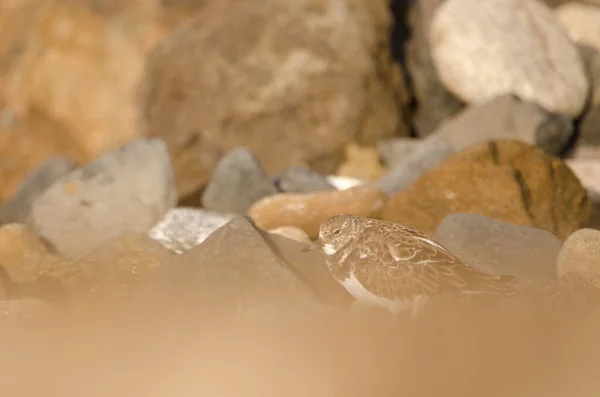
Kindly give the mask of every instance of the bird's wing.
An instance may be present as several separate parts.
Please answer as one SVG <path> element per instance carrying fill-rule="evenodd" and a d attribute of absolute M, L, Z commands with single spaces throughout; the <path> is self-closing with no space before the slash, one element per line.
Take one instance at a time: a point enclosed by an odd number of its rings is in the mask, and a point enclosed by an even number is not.
<path fill-rule="evenodd" d="M 361 266 L 354 266 L 354 272 L 356 277 L 366 289 L 378 296 L 395 300 L 405 300 L 420 295 L 435 295 L 449 293 L 474 293 L 509 294 L 513 292 L 508 283 L 512 276 L 499 276 L 483 273 L 466 265 L 444 248 L 423 235 L 416 234 L 412 236 L 394 236 L 382 239 L 376 243 L 371 245 L 372 249 L 368 252 L 360 253 Z"/>

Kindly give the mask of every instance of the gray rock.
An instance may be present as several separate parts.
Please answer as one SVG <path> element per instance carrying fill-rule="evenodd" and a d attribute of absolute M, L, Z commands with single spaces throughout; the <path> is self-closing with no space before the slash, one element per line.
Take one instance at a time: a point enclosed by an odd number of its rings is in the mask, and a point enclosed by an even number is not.
<path fill-rule="evenodd" d="M 470 106 L 442 124 L 433 134 L 424 140 L 408 154 L 398 161 L 379 183 L 380 187 L 389 194 L 396 193 L 420 177 L 425 171 L 436 166 L 455 153 L 482 142 L 498 139 L 515 139 L 536 145 L 551 155 L 558 155 L 565 149 L 572 138 L 574 131 L 572 121 L 567 117 L 547 112 L 537 104 L 521 100 L 517 97 L 509 94 L 497 97 L 478 105 Z"/>
<path fill-rule="evenodd" d="M 384 164 L 388 167 L 392 167 L 401 162 L 405 158 L 409 156 L 411 152 L 415 150 L 422 142 L 421 139 L 400 137 L 380 141 L 378 144 L 378 150 Z"/>
<path fill-rule="evenodd" d="M 244 215 L 255 201 L 278 192 L 274 183 L 264 171 L 257 158 L 246 148 L 240 147 L 230 151 L 220 160 L 215 169 L 211 179 L 204 192 L 202 200 L 205 208 L 219 212 Z"/>
<path fill-rule="evenodd" d="M 457 213 L 448 216 L 442 221 L 433 237 L 438 242 L 466 263 L 474 267 L 493 274 L 502 275 L 514 275 L 518 280 L 539 282 L 557 279 L 556 266 L 557 257 L 561 247 L 561 242 L 556 236 L 544 230 L 516 225 L 482 216 L 471 214 Z"/>
<path fill-rule="evenodd" d="M 415 181 L 426 171 L 438 165 L 455 152 L 454 148 L 448 137 L 435 134 L 428 137 L 407 156 L 402 159 L 381 178 L 376 184 L 380 188 L 389 195 L 393 195 Z"/>
<path fill-rule="evenodd" d="M 75 170 L 57 181 L 34 202 L 28 224 L 36 233 L 50 242 L 59 253 L 69 258 L 77 258 L 126 232 L 145 233 L 162 218 L 165 213 L 176 204 L 176 197 L 172 169 L 166 145 L 160 139 L 139 139 L 131 142 L 106 154 L 85 167 Z"/>
<path fill-rule="evenodd" d="M 48 160 L 28 175 L 20 185 L 12 199 L 5 203 L 0 210 L 0 223 L 24 223 L 29 215 L 33 202 L 47 189 L 57 180 L 73 170 L 76 166 L 71 160 L 60 157 L 55 157 Z"/>
<path fill-rule="evenodd" d="M 309 168 L 297 166 L 298 167 L 291 167 L 275 179 L 275 183 L 281 192 L 294 193 L 309 193 L 319 191 L 335 190 L 334 186 L 330 184 L 326 177 L 311 170 Z"/>
<path fill-rule="evenodd" d="M 283 303 L 295 304 L 316 301 L 316 295 L 302 275 L 273 249 L 272 240 L 265 239 L 266 233 L 257 228 L 248 217 L 239 217 L 232 220 L 209 236 L 202 244 L 174 258 L 172 264 L 157 271 L 155 281 L 150 287 L 149 297 L 178 303 L 177 307 L 192 306 L 197 313 L 227 316 L 231 312 L 245 312 L 261 306 Z"/>
<path fill-rule="evenodd" d="M 592 88 L 589 104 L 581 116 L 579 127 L 579 135 L 577 145 L 600 145 L 600 54 L 596 49 L 580 44 L 579 48 L 586 67 L 586 71 Z"/>
<path fill-rule="evenodd" d="M 481 142 L 497 139 L 517 139 L 539 147 L 551 155 L 558 155 L 563 151 L 570 141 L 574 133 L 573 123 L 568 117 L 548 112 L 538 105 L 532 102 L 522 100 L 514 95 L 508 94 L 493 98 L 478 105 L 470 106 L 440 126 L 434 133 L 447 136 L 451 141 L 455 150 L 459 151 Z"/>
<path fill-rule="evenodd" d="M 593 284 L 596 288 L 600 288 L 600 230 L 586 229 L 578 230 L 570 235 L 566 240 L 563 245 L 558 256 L 557 268 L 558 276 L 562 278 L 568 275 L 575 275 Z"/>
<path fill-rule="evenodd" d="M 173 208 L 147 233 L 149 237 L 163 245 L 166 248 L 175 253 L 180 254 L 202 243 L 208 236 L 234 218 L 235 216 L 231 214 L 222 214 L 195 208 Z"/>

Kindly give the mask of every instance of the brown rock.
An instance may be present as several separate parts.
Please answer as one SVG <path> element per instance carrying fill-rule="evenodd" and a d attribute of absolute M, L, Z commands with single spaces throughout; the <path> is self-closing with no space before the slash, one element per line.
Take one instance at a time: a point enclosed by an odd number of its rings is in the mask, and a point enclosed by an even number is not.
<path fill-rule="evenodd" d="M 135 135 L 135 112 L 134 99 L 146 52 L 163 35 L 162 28 L 155 23 L 155 9 L 151 2 L 137 1 L 124 2 L 97 0 L 54 0 L 43 2 L 44 6 L 36 13 L 19 57 L 13 61 L 6 78 L 6 87 L 4 91 L 8 105 L 20 117 L 35 111 L 61 124 L 83 149 L 88 160 L 109 149 L 123 144 Z"/>
<path fill-rule="evenodd" d="M 362 147 L 352 143 L 346 146 L 346 159 L 340 166 L 336 172 L 337 175 L 342 176 L 357 178 L 368 181 L 375 181 L 380 179 L 385 173 L 385 169 L 381 162 L 379 153 L 377 149 L 373 147 Z"/>
<path fill-rule="evenodd" d="M 331 216 L 338 214 L 352 214 L 365 217 L 378 218 L 383 207 L 387 200 L 386 194 L 378 188 L 365 185 L 351 188 L 346 190 L 321 192 L 304 194 L 290 194 L 286 193 L 274 195 L 263 199 L 253 205 L 247 214 L 256 222 L 259 227 L 267 230 L 283 226 L 296 226 L 303 230 L 312 238 L 316 238 L 322 221 Z"/>
<path fill-rule="evenodd" d="M 65 298 L 65 290 L 57 277 L 69 270 L 67 261 L 51 252 L 43 242 L 23 225 L 19 224 L 8 224 L 0 227 L 0 266 L 9 280 L 6 286 L 6 295 L 10 298 L 39 298 L 53 300 Z"/>
<path fill-rule="evenodd" d="M 28 175 L 47 160 L 56 155 L 63 156 L 77 163 L 82 162 L 85 158 L 84 150 L 62 125 L 50 119 L 45 115 L 34 110 L 20 116 L 16 115 L 8 108 L 0 109 L 1 119 L 0 124 L 0 155 L 3 160 L 0 164 L 0 177 L 3 182 L 0 192 L 0 202 L 7 200 L 15 194 L 21 183 Z"/>
<path fill-rule="evenodd" d="M 585 224 L 590 216 L 590 202 L 586 191 L 571 170 L 560 160 L 545 155 L 540 149 L 519 141 L 499 140 L 475 145 L 451 157 L 435 168 L 428 171 L 414 183 L 391 198 L 383 211 L 383 219 L 405 224 L 429 234 L 433 233 L 443 218 L 452 213 L 460 212 L 476 214 L 524 226 L 531 226 L 550 231 L 562 239 Z"/>
<path fill-rule="evenodd" d="M 231 312 L 242 313 L 263 306 L 277 305 L 283 303 L 291 305 L 310 302 L 314 302 L 317 297 L 314 291 L 298 271 L 291 266 L 278 251 L 269 234 L 258 229 L 248 217 L 239 217 L 232 220 L 209 236 L 203 243 L 180 255 L 175 256 L 173 264 L 160 269 L 155 278 L 155 282 L 148 285 L 145 299 L 164 301 L 176 301 L 175 309 L 189 305 L 205 320 L 207 314 L 230 316 Z"/>
<path fill-rule="evenodd" d="M 161 137 L 168 143 L 175 167 L 179 196 L 187 196 L 200 190 L 207 182 L 219 158 L 235 146 L 246 146 L 258 157 L 270 176 L 279 173 L 294 165 L 306 165 L 325 174 L 333 173 L 342 159 L 344 145 L 351 141 L 373 145 L 379 138 L 406 133 L 401 117 L 404 90 L 401 73 L 390 57 L 388 43 L 390 18 L 387 1 L 344 0 L 333 2 L 321 0 L 271 0 L 256 2 L 223 0 L 212 2 L 199 10 L 187 24 L 163 39 L 148 58 L 140 97 L 141 131 L 144 135 Z"/>
<path fill-rule="evenodd" d="M 569 236 L 564 243 L 558 256 L 557 267 L 558 276 L 563 277 L 571 274 L 576 275 L 587 281 L 591 282 L 596 288 L 600 288 L 600 231 L 591 229 L 580 229 Z"/>
<path fill-rule="evenodd" d="M 71 294 L 79 299 L 86 298 L 101 302 L 110 302 L 124 298 L 157 270 L 170 261 L 174 255 L 157 242 L 142 234 L 127 233 L 117 238 L 93 251 L 80 260 L 75 262 L 70 265 L 67 272 L 62 271 L 55 275 L 64 282 Z"/>

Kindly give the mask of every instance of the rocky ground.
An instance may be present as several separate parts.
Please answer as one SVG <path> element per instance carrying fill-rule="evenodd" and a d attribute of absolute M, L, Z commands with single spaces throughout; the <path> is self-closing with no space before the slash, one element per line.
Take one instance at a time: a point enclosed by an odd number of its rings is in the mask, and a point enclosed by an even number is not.
<path fill-rule="evenodd" d="M 0 2 L 0 196 L 0 391 L 6 395 L 218 396 L 576 396 L 598 395 L 600 291 L 600 1 L 528 0 L 9 0 Z M 523 288 L 509 298 L 434 301 L 418 319 L 357 306 L 349 294 L 330 276 L 321 252 L 299 252 L 317 237 L 321 221 L 342 212 L 402 223 L 429 235 L 468 264 L 492 274 L 513 274 Z"/>

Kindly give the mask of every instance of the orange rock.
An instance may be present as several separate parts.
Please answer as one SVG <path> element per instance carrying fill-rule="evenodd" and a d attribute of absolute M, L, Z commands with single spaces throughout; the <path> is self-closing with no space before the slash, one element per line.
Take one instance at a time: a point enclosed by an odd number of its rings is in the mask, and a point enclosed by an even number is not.
<path fill-rule="evenodd" d="M 263 229 L 268 230 L 284 226 L 294 226 L 303 230 L 312 238 L 317 238 L 321 222 L 331 216 L 339 214 L 352 214 L 365 217 L 378 218 L 383 207 L 387 200 L 386 194 L 378 188 L 364 185 L 341 191 L 330 191 L 301 194 L 295 194 L 283 193 L 264 198 L 253 205 L 247 214 Z"/>
<path fill-rule="evenodd" d="M 54 0 L 46 3 L 35 15 L 34 22 L 22 47 L 22 54 L 12 62 L 12 66 L 5 78 L 4 94 L 10 107 L 20 116 L 34 110 L 62 124 L 85 151 L 88 161 L 109 149 L 119 146 L 135 136 L 135 103 L 137 88 L 146 54 L 153 45 L 164 33 L 155 21 L 155 11 L 150 2 L 117 2 L 65 0 Z"/>
<path fill-rule="evenodd" d="M 433 234 L 439 224 L 447 215 L 459 212 L 480 215 L 524 226 L 531 226 L 546 230 L 563 239 L 586 223 L 590 216 L 591 206 L 589 198 L 581 183 L 563 161 L 549 156 L 538 148 L 520 141 L 501 140 L 482 143 L 471 147 L 453 156 L 421 176 L 417 181 L 391 198 L 383 211 L 383 219 L 405 224 L 428 234 Z"/>

